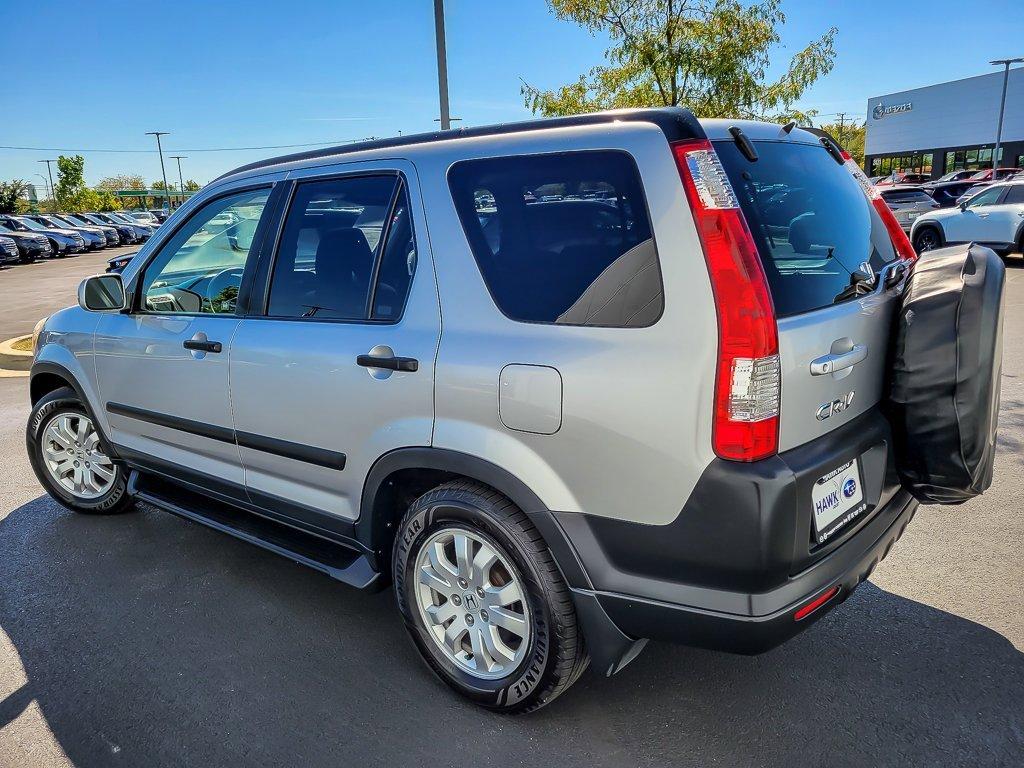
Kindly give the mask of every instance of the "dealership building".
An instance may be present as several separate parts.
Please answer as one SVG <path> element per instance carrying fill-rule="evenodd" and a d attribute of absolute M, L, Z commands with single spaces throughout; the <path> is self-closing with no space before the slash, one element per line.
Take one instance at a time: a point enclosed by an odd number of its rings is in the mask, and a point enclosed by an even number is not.
<path fill-rule="evenodd" d="M 927 172 L 933 179 L 957 169 L 975 170 L 992 167 L 1004 71 L 1000 69 L 988 74 L 870 98 L 867 105 L 865 151 L 865 170 L 871 176 L 881 176 L 897 171 Z M 1000 154 L 998 167 L 1024 167 L 1024 67 L 1009 71 Z"/>

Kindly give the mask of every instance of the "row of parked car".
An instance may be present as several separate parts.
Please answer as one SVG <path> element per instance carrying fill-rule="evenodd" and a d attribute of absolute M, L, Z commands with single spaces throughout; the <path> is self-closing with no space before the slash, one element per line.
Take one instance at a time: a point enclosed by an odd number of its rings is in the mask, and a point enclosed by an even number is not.
<path fill-rule="evenodd" d="M 41 213 L 20 215 L 0 214 L 0 266 L 18 263 L 30 263 L 38 259 L 64 257 L 108 247 L 141 243 L 150 238 L 162 221 L 153 211 L 121 211 L 66 214 Z"/>
<path fill-rule="evenodd" d="M 903 229 L 909 234 L 919 220 L 943 209 L 960 208 L 961 212 L 971 214 L 966 209 L 970 201 L 995 184 L 1024 182 L 1024 170 L 1017 168 L 998 168 L 979 171 L 959 170 L 948 173 L 938 179 L 932 180 L 924 174 L 900 172 L 883 177 L 875 177 L 871 180 Z M 950 212 L 942 217 L 958 216 L 960 212 Z"/>

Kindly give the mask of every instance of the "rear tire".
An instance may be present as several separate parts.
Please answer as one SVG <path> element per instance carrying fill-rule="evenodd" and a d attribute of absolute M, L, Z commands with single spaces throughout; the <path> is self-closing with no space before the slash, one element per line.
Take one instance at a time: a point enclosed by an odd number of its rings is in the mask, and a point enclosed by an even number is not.
<path fill-rule="evenodd" d="M 462 479 L 439 486 L 414 501 L 399 525 L 394 545 L 392 565 L 396 598 L 408 631 L 424 660 L 440 679 L 463 696 L 488 709 L 508 713 L 530 712 L 543 707 L 570 687 L 589 664 L 569 590 L 541 536 L 523 512 L 501 494 L 478 483 Z"/>
<path fill-rule="evenodd" d="M 130 510 L 134 500 L 127 494 L 127 470 L 105 453 L 103 436 L 73 389 L 65 387 L 54 391 L 41 398 L 32 409 L 26 432 L 26 445 L 31 465 L 39 481 L 52 498 L 72 511 L 88 514 L 113 514 Z"/>
<path fill-rule="evenodd" d="M 926 251 L 933 250 L 942 246 L 943 242 L 943 238 L 941 233 L 936 226 L 922 226 L 914 235 L 913 246 L 916 253 L 920 254 Z"/>

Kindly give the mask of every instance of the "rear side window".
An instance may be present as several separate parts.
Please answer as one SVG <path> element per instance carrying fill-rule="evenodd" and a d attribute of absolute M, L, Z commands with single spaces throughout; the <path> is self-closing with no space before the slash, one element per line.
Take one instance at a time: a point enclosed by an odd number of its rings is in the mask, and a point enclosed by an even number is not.
<path fill-rule="evenodd" d="M 823 146 L 782 142 L 755 142 L 759 159 L 748 162 L 733 142 L 716 142 L 715 148 L 736 193 L 760 255 L 778 317 L 786 317 L 833 305 L 851 282 L 851 275 L 866 261 L 877 271 L 895 259 L 895 252 L 884 224 L 847 168 L 835 162 Z"/>
<path fill-rule="evenodd" d="M 614 327 L 642 327 L 655 323 L 663 309 L 661 273 L 638 172 L 630 155 L 614 151 L 581 152 L 462 161 L 449 171 L 450 188 L 466 235 L 485 282 L 498 308 L 511 319 L 528 322 Z"/>
<path fill-rule="evenodd" d="M 1024 204 L 1024 184 L 1017 184 L 1010 187 L 1004 200 L 1004 204 Z"/>

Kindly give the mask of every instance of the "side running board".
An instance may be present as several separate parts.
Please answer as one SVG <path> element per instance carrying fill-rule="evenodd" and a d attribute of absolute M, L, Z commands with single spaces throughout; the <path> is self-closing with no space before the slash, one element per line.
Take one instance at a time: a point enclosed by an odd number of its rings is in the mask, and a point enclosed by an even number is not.
<path fill-rule="evenodd" d="M 334 579 L 357 588 L 371 591 L 379 587 L 380 573 L 373 568 L 366 556 L 356 550 L 188 490 L 154 475 L 142 474 L 134 470 L 130 474 L 128 492 L 137 499 L 163 510 L 250 543 L 322 572 Z"/>

